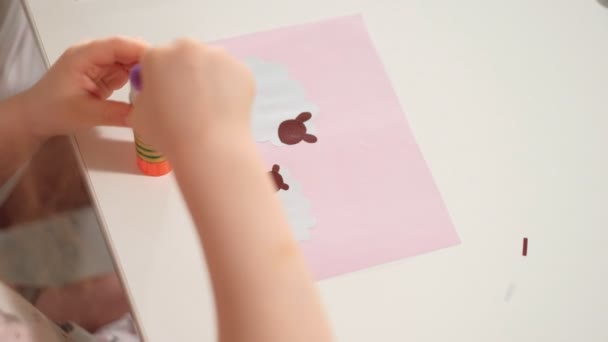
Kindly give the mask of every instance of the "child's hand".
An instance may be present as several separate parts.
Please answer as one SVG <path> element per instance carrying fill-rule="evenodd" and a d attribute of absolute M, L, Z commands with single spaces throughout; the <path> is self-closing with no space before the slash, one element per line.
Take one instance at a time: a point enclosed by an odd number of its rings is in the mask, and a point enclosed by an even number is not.
<path fill-rule="evenodd" d="M 124 86 L 128 79 L 128 72 L 133 65 L 138 62 L 146 48 L 145 42 L 124 38 L 110 38 L 90 42 L 72 47 L 63 54 L 40 81 L 29 90 L 19 95 L 25 114 L 26 125 L 35 136 L 43 139 L 56 135 L 69 134 L 98 125 L 126 126 L 126 119 L 131 107 L 125 103 L 106 100 L 114 91 Z"/>
<path fill-rule="evenodd" d="M 146 141 L 172 157 L 174 151 L 182 150 L 183 147 L 211 134 L 227 139 L 249 137 L 249 117 L 255 92 L 252 75 L 247 68 L 223 51 L 191 40 L 180 40 L 165 47 L 149 49 L 143 57 L 141 63 L 142 91 L 135 101 L 132 119 L 133 126 Z"/>

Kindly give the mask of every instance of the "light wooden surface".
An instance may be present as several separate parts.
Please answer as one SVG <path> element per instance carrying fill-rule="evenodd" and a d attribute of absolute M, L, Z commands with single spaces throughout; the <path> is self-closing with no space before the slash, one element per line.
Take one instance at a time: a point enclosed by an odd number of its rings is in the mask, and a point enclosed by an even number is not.
<path fill-rule="evenodd" d="M 361 11 L 464 243 L 460 246 L 324 281 L 319 284 L 340 341 L 607 341 L 605 309 L 608 305 L 608 212 L 606 201 L 608 190 L 608 103 L 608 11 L 593 0 L 472 0 L 450 1 L 426 0 L 245 1 L 229 0 L 27 0 L 48 59 L 53 62 L 66 47 L 81 40 L 117 34 L 140 36 L 156 44 L 184 35 L 210 40 Z M 135 313 L 149 341 L 213 341 L 215 334 L 211 294 L 191 223 L 172 177 L 157 179 L 135 176 L 130 147 L 131 136 L 128 130 L 104 128 L 77 138 L 97 205 L 134 303 Z M 521 257 L 522 238 L 527 235 L 530 241 L 528 258 Z M 513 290 L 509 301 L 504 300 L 510 286 Z M 127 99 L 123 90 L 115 98 Z"/>

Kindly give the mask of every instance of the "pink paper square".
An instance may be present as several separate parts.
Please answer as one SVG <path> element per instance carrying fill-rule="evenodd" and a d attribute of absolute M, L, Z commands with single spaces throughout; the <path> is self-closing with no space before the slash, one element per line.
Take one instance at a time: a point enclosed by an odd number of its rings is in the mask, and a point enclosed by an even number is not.
<path fill-rule="evenodd" d="M 308 241 L 302 241 L 301 246 L 316 278 L 320 279 L 455 245 L 460 242 L 441 197 L 412 134 L 398 100 L 360 16 L 351 16 L 248 35 L 216 43 L 242 59 L 253 57 L 286 65 L 290 76 L 302 84 L 307 98 L 319 108 L 315 122 L 317 143 L 277 146 L 267 143 L 259 143 L 259 148 L 269 165 L 277 163 L 289 168 L 290 173 L 301 184 L 303 192 L 312 204 L 311 210 L 317 222 Z"/>

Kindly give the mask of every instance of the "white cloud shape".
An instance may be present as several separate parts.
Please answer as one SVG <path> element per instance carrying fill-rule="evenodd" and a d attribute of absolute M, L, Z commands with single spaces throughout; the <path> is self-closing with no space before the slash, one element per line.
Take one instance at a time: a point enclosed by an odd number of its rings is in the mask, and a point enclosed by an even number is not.
<path fill-rule="evenodd" d="M 281 165 L 280 173 L 285 183 L 289 185 L 289 190 L 279 190 L 277 193 L 287 214 L 288 220 L 296 240 L 301 241 L 310 240 L 310 231 L 316 224 L 316 220 L 311 211 L 311 205 L 309 201 L 304 195 L 300 184 L 294 180 L 290 173 L 284 166 Z"/>
<path fill-rule="evenodd" d="M 256 58 L 247 58 L 245 62 L 254 74 L 257 88 L 257 95 L 254 103 L 252 115 L 252 131 L 257 142 L 270 142 L 278 146 L 286 145 L 280 141 L 278 134 L 278 127 L 284 120 L 295 119 L 301 112 L 312 112 L 312 119 L 306 122 L 307 132 L 312 134 L 316 133 L 314 122 L 318 109 L 316 105 L 306 99 L 304 88 L 297 80 L 291 78 L 286 66 L 266 61 Z"/>

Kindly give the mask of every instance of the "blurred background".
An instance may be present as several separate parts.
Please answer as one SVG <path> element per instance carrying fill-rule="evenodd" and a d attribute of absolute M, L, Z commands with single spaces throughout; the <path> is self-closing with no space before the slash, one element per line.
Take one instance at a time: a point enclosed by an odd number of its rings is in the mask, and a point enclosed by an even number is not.
<path fill-rule="evenodd" d="M 61 136 L 48 140 L 27 164 L 22 166 L 9 180 L 0 180 L 0 282 L 18 292 L 50 319 L 68 330 L 73 329 L 67 322 L 73 323 L 92 333 L 128 315 L 129 311 L 128 301 L 116 273 L 86 187 L 69 137 Z M 0 0 L 0 101 L 28 88 L 43 76 L 46 68 L 42 52 L 37 43 L 34 32 L 20 0 Z"/>

